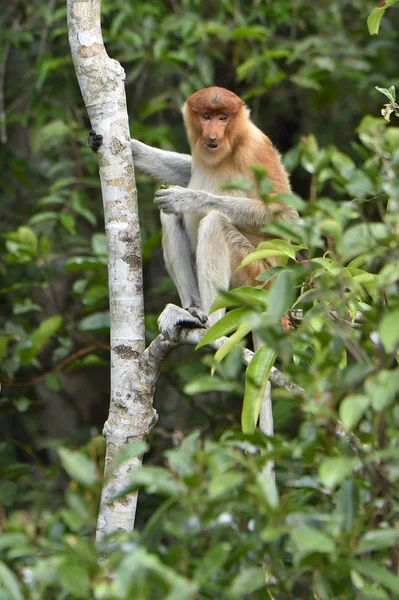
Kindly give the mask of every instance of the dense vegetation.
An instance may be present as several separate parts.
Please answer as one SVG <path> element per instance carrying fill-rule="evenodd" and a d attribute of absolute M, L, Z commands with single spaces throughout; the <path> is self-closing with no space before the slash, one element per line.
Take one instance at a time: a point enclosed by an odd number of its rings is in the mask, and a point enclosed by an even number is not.
<path fill-rule="evenodd" d="M 208 354 L 185 349 L 174 354 L 161 377 L 155 402 L 161 419 L 152 434 L 144 466 L 131 485 L 141 489 L 137 532 L 119 537 L 108 562 L 117 575 L 111 583 L 98 563 L 93 541 L 104 454 L 101 430 L 108 408 L 108 307 L 105 241 L 96 161 L 85 143 L 89 125 L 72 66 L 67 39 L 66 10 L 63 0 L 12 1 L 0 15 L 0 157 L 1 311 L 0 318 L 1 434 L 0 529 L 0 600 L 138 599 L 241 598 L 380 600 L 399 597 L 398 462 L 399 230 L 399 140 L 394 97 L 384 99 L 375 87 L 399 86 L 397 62 L 399 11 L 394 5 L 382 22 L 378 37 L 368 35 L 364 3 L 359 0 L 247 2 L 183 0 L 151 1 L 103 0 L 104 34 L 109 54 L 121 62 L 126 71 L 132 137 L 166 148 L 188 150 L 178 109 L 185 97 L 200 87 L 217 83 L 245 97 L 255 121 L 276 142 L 292 175 L 294 202 L 302 217 L 292 228 L 268 227 L 280 241 L 268 247 L 281 256 L 281 265 L 264 276 L 272 282 L 271 290 L 242 290 L 219 299 L 232 309 L 219 330 L 235 334 L 229 353 L 220 362 Z M 278 388 L 273 393 L 276 435 L 271 446 L 259 433 L 241 434 L 240 421 L 245 374 L 239 355 L 242 333 L 255 329 L 277 354 L 278 367 L 307 392 L 303 399 Z M 177 298 L 162 263 L 158 209 L 152 204 L 154 185 L 138 176 L 148 338 L 156 336 L 156 318 L 166 302 Z M 276 486 L 265 483 L 258 473 L 270 457 L 276 461 Z M 280 316 L 292 308 L 301 310 L 290 331 L 281 330 Z M 379 115 L 384 102 L 393 107 L 390 124 Z M 268 181 L 259 173 L 259 184 L 267 201 Z"/>

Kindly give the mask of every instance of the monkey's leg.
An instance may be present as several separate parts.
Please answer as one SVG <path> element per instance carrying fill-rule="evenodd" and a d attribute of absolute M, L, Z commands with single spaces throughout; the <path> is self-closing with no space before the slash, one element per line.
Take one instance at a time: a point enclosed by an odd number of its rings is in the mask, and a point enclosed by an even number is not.
<path fill-rule="evenodd" d="M 166 267 L 176 286 L 184 311 L 180 309 L 174 312 L 170 309 L 160 315 L 158 322 L 160 331 L 167 337 L 173 341 L 176 336 L 176 329 L 186 327 L 203 327 L 208 317 L 201 309 L 200 297 L 196 275 L 195 260 L 184 225 L 183 217 L 167 214 L 161 211 L 161 220 L 163 232 L 163 248 Z"/>
<path fill-rule="evenodd" d="M 252 275 L 248 280 L 248 274 L 238 271 L 238 276 L 236 271 L 242 260 L 246 255 L 255 250 L 255 246 L 247 237 L 243 235 L 229 219 L 217 211 L 211 211 L 201 220 L 198 233 L 197 252 L 196 257 L 198 278 L 201 301 L 201 305 L 205 312 L 209 312 L 211 306 L 219 292 L 230 289 L 231 285 L 236 286 L 253 284 Z M 211 325 L 217 321 L 223 316 L 225 311 L 221 309 L 211 314 L 207 323 Z"/>
<path fill-rule="evenodd" d="M 232 270 L 232 260 L 231 262 L 232 249 L 229 238 L 229 233 L 234 228 L 241 237 L 240 232 L 220 213 L 216 211 L 212 211 L 201 220 L 200 225 L 199 224 L 196 258 L 197 272 L 201 301 L 201 306 L 206 313 L 208 313 L 212 304 L 220 291 L 229 290 Z M 212 325 L 224 315 L 225 310 L 222 309 L 212 313 L 208 319 L 208 324 Z"/>
<path fill-rule="evenodd" d="M 168 271 L 176 286 L 183 308 L 195 307 L 200 308 L 201 306 L 196 273 L 195 258 L 191 248 L 182 217 L 164 213 L 162 210 L 160 214 L 163 234 L 162 240 L 165 264 Z"/>

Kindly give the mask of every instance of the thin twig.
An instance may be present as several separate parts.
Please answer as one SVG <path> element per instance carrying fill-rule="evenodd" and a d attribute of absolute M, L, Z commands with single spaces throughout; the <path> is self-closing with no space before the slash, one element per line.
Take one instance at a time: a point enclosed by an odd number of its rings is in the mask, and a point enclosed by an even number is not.
<path fill-rule="evenodd" d="M 152 367 L 159 372 L 163 362 L 170 354 L 174 349 L 182 345 L 197 345 L 201 340 L 207 331 L 207 329 L 201 329 L 183 329 L 181 330 L 176 343 L 168 340 L 161 334 L 149 345 L 144 354 L 143 360 L 147 364 L 151 363 Z M 277 387 L 283 387 L 295 395 L 301 396 L 305 396 L 305 390 L 291 381 L 275 367 L 272 367 L 270 378 L 271 384 Z M 255 353 L 245 347 L 242 351 L 243 364 L 248 365 L 251 361 Z M 224 336 L 213 342 L 206 345 L 206 347 L 217 350 L 229 339 Z"/>
<path fill-rule="evenodd" d="M 50 370 L 29 380 L 25 381 L 18 381 L 14 382 L 9 380 L 3 381 L 3 385 L 11 387 L 25 387 L 33 385 L 38 383 L 42 381 L 50 375 L 57 373 L 63 369 L 72 362 L 78 358 L 93 351 L 98 349 L 97 344 L 93 344 L 82 348 L 74 352 L 62 360 Z"/>
<path fill-rule="evenodd" d="M 1 143 L 6 144 L 7 142 L 6 115 L 5 108 L 4 85 L 5 81 L 5 77 L 6 65 L 11 45 L 9 41 L 5 45 L 3 54 L 2 58 L 0 62 L 0 139 Z"/>

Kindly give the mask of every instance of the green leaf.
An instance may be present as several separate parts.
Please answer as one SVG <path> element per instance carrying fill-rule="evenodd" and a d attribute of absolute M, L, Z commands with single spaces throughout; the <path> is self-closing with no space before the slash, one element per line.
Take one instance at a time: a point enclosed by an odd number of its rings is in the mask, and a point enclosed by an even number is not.
<path fill-rule="evenodd" d="M 60 119 L 55 119 L 36 129 L 32 134 L 32 148 L 35 153 L 44 148 L 49 148 L 61 143 L 60 139 L 56 139 L 61 137 L 70 136 L 72 132 L 70 124 L 68 125 Z"/>
<path fill-rule="evenodd" d="M 8 336 L 0 334 L 0 360 L 2 360 L 6 354 L 9 341 L 11 340 L 11 336 Z"/>
<path fill-rule="evenodd" d="M 395 575 L 375 562 L 370 560 L 351 560 L 350 565 L 351 567 L 365 576 L 384 586 L 388 589 L 397 594 L 399 594 L 399 577 Z"/>
<path fill-rule="evenodd" d="M 273 478 L 265 475 L 264 473 L 258 473 L 256 479 L 259 488 L 263 497 L 266 501 L 269 508 L 274 509 L 278 507 L 279 503 L 279 499 L 278 490 L 275 482 Z M 264 534 L 262 539 L 265 539 Z"/>
<path fill-rule="evenodd" d="M 23 413 L 27 411 L 31 405 L 33 401 L 26 397 L 19 397 L 21 398 L 16 398 L 13 402 L 13 404 L 17 410 L 18 412 Z"/>
<path fill-rule="evenodd" d="M 61 213 L 60 216 L 60 221 L 66 230 L 72 235 L 76 235 L 76 222 L 74 216 L 70 214 L 66 213 Z"/>
<path fill-rule="evenodd" d="M 283 240 L 277 239 L 262 242 L 258 245 L 257 250 L 263 250 L 268 249 L 281 251 L 284 254 L 290 258 L 295 259 L 296 253 L 297 248 L 288 242 Z"/>
<path fill-rule="evenodd" d="M 246 308 L 239 308 L 231 311 L 226 314 L 209 329 L 198 344 L 196 348 L 200 348 L 234 331 L 244 320 L 251 312 Z"/>
<path fill-rule="evenodd" d="M 178 574 L 175 570 L 168 566 L 157 556 L 148 552 L 142 548 L 135 548 L 133 552 L 127 553 L 118 566 L 118 576 L 112 580 L 109 597 L 115 598 L 115 600 L 126 600 L 126 590 L 131 589 L 132 584 L 143 578 L 143 574 L 150 573 L 150 577 L 165 583 L 168 587 L 168 595 L 164 596 L 165 600 L 188 600 L 195 597 L 197 590 L 197 585 L 187 580 Z M 142 594 L 139 595 L 144 598 Z"/>
<path fill-rule="evenodd" d="M 272 257 L 276 257 L 287 256 L 286 253 L 278 249 L 272 248 L 261 250 L 257 250 L 247 255 L 242 261 L 240 265 L 240 268 L 244 267 L 254 262 L 259 260 L 263 260 Z"/>
<path fill-rule="evenodd" d="M 70 561 L 66 560 L 59 568 L 59 576 L 61 585 L 76 598 L 83 599 L 87 599 L 90 594 L 90 581 L 89 576 L 85 568 L 81 565 L 76 563 L 71 560 Z"/>
<path fill-rule="evenodd" d="M 394 370 L 382 370 L 375 375 L 368 378 L 365 383 L 365 389 L 374 410 L 381 411 L 392 405 L 399 391 L 399 369 Z"/>
<path fill-rule="evenodd" d="M 345 428 L 351 431 L 356 426 L 367 410 L 370 405 L 370 399 L 366 395 L 360 394 L 353 394 L 346 397 L 340 404 L 339 411 L 340 418 Z"/>
<path fill-rule="evenodd" d="M 195 467 L 195 459 L 201 447 L 200 435 L 200 431 L 194 431 L 185 438 L 183 440 L 179 447 L 166 451 L 165 455 L 168 461 L 169 466 L 173 472 L 177 473 L 179 477 L 187 477 L 191 476 Z"/>
<path fill-rule="evenodd" d="M 190 395 L 194 395 L 202 393 L 206 393 L 212 391 L 222 391 L 230 392 L 233 390 L 233 386 L 228 382 L 221 379 L 215 375 L 214 376 L 208 375 L 199 375 L 187 384 L 184 387 L 184 393 Z"/>
<path fill-rule="evenodd" d="M 292 306 L 295 298 L 295 290 L 292 272 L 289 270 L 285 270 L 280 272 L 273 284 L 269 293 L 267 316 L 269 320 L 272 324 L 277 324 L 288 308 Z"/>
<path fill-rule="evenodd" d="M 11 533 L 6 533 L 2 532 L 0 539 L 0 551 L 2 552 L 7 549 L 18 548 L 23 548 L 29 546 L 30 542 L 28 537 L 23 533 L 19 533 L 15 532 Z"/>
<path fill-rule="evenodd" d="M 7 233 L 6 235 L 6 239 L 14 242 L 21 246 L 32 255 L 36 255 L 38 248 L 38 239 L 37 235 L 34 230 L 29 227 L 25 226 L 20 226 L 16 231 Z"/>
<path fill-rule="evenodd" d="M 40 207 L 49 205 L 54 204 L 59 204 L 64 205 L 65 201 L 65 200 L 62 195 L 56 194 L 49 194 L 41 199 L 37 202 L 37 206 Z"/>
<path fill-rule="evenodd" d="M 365 533 L 359 542 L 356 549 L 356 554 L 389 548 L 395 545 L 399 539 L 399 531 L 393 528 L 386 529 L 372 530 Z"/>
<path fill-rule="evenodd" d="M 375 89 L 386 96 L 392 103 L 395 103 L 396 99 L 396 92 L 394 84 L 387 89 L 376 86 L 375 85 Z"/>
<path fill-rule="evenodd" d="M 266 573 L 261 567 L 249 567 L 241 570 L 239 574 L 234 579 L 229 591 L 232 597 L 235 598 L 241 599 L 245 597 L 266 585 Z"/>
<path fill-rule="evenodd" d="M 71 478 L 85 486 L 89 487 L 96 483 L 98 479 L 96 470 L 94 465 L 86 455 L 78 451 L 72 451 L 66 448 L 59 448 L 57 451 L 63 467 Z"/>
<path fill-rule="evenodd" d="M 295 208 L 298 212 L 305 210 L 306 206 L 306 202 L 302 198 L 296 194 L 292 193 L 280 193 L 272 197 L 273 202 L 286 205 L 290 207 Z M 287 170 L 290 171 L 290 169 L 286 166 Z"/>
<path fill-rule="evenodd" d="M 104 330 L 109 329 L 110 325 L 110 316 L 109 311 L 104 311 L 102 312 L 98 312 L 88 316 L 82 319 L 79 324 L 79 329 L 82 331 L 89 331 Z"/>
<path fill-rule="evenodd" d="M 241 473 L 231 470 L 225 472 L 221 472 L 218 470 L 212 478 L 209 484 L 209 494 L 210 498 L 214 499 L 220 497 L 226 496 L 235 491 L 240 489 L 244 482 L 244 477 Z"/>
<path fill-rule="evenodd" d="M 31 298 L 26 298 L 21 301 L 17 301 L 13 306 L 13 313 L 16 315 L 24 314 L 28 312 L 37 311 L 41 311 L 41 307 L 37 304 L 32 302 Z"/>
<path fill-rule="evenodd" d="M 394 4 L 399 0 L 385 0 L 378 5 L 369 15 L 367 19 L 367 23 L 370 35 L 378 34 L 381 20 L 387 8 Z"/>
<path fill-rule="evenodd" d="M 45 381 L 47 387 L 55 391 L 59 391 L 63 389 L 63 382 L 60 376 L 56 373 L 51 373 L 46 376 L 44 381 Z"/>
<path fill-rule="evenodd" d="M 0 560 L 0 593 L 5 592 L 4 598 L 7 598 L 7 600 L 24 600 L 22 592 L 17 578 L 15 574 Z"/>
<path fill-rule="evenodd" d="M 40 350 L 57 332 L 61 327 L 63 323 L 63 318 L 59 315 L 55 315 L 44 320 L 39 326 L 32 334 L 32 345 L 36 352 Z"/>
<path fill-rule="evenodd" d="M 352 472 L 353 466 L 353 459 L 345 457 L 331 457 L 325 459 L 321 464 L 319 468 L 319 475 L 322 482 L 325 487 L 332 489 L 337 485 L 341 484 Z"/>
<path fill-rule="evenodd" d="M 183 482 L 176 479 L 174 477 L 169 471 L 161 467 L 149 466 L 143 466 L 132 471 L 128 485 L 120 493 L 116 495 L 116 498 L 121 497 L 140 488 L 144 488 L 150 495 L 155 493 L 169 497 L 180 497 L 185 489 Z"/>
<path fill-rule="evenodd" d="M 353 480 L 346 480 L 338 491 L 336 513 L 339 519 L 342 531 L 347 532 L 351 532 L 356 518 L 357 518 L 359 511 L 359 487 L 357 482 Z"/>
<path fill-rule="evenodd" d="M 243 433 L 253 433 L 255 429 L 259 417 L 262 400 L 264 396 L 269 376 L 276 357 L 275 351 L 265 346 L 261 346 L 255 353 L 246 370 L 245 388 L 241 420 L 241 424 Z"/>
<path fill-rule="evenodd" d="M 105 234 L 101 233 L 94 233 L 91 239 L 91 245 L 93 253 L 97 256 L 107 256 L 107 243 Z"/>
<path fill-rule="evenodd" d="M 35 215 L 28 220 L 31 225 L 43 222 L 50 220 L 58 219 L 59 217 L 58 213 L 57 213 L 53 211 L 45 211 L 39 213 Z"/>
<path fill-rule="evenodd" d="M 311 259 L 311 262 L 319 265 L 328 272 L 332 275 L 339 275 L 342 270 L 341 266 L 335 261 L 333 261 L 330 259 L 321 257 L 319 258 L 315 258 Z"/>
<path fill-rule="evenodd" d="M 29 364 L 40 351 L 51 339 L 57 332 L 63 324 L 63 318 L 57 314 L 56 316 L 50 317 L 44 320 L 32 334 L 29 347 L 21 349 L 20 354 L 22 364 Z"/>
<path fill-rule="evenodd" d="M 293 528 L 290 533 L 291 538 L 297 550 L 297 552 L 301 558 L 305 557 L 313 553 L 331 554 L 335 552 L 335 544 L 333 539 L 329 535 L 318 529 L 305 525 L 301 525 Z"/>
<path fill-rule="evenodd" d="M 65 264 L 65 268 L 67 273 L 76 272 L 82 272 L 91 271 L 104 270 L 104 264 L 100 259 L 92 257 L 73 257 L 75 258 L 68 259 Z"/>
<path fill-rule="evenodd" d="M 384 315 L 379 328 L 380 338 L 385 350 L 389 353 L 394 352 L 397 347 L 399 343 L 399 309 L 394 310 L 394 311 Z"/>
<path fill-rule="evenodd" d="M 72 195 L 71 202 L 71 208 L 78 214 L 86 220 L 92 225 L 95 226 L 97 221 L 96 217 L 90 210 L 86 208 L 85 203 L 85 199 L 82 194 L 75 190 Z"/>
<path fill-rule="evenodd" d="M 287 268 L 287 267 L 282 265 L 278 265 L 269 269 L 268 269 L 259 275 L 258 275 L 256 279 L 260 281 L 265 283 L 273 278 L 280 273 L 280 271 L 288 269 Z"/>
<path fill-rule="evenodd" d="M 114 458 L 112 462 L 111 469 L 113 471 L 123 463 L 144 454 L 148 450 L 148 446 L 146 443 L 137 441 L 131 441 L 118 452 Z"/>
<path fill-rule="evenodd" d="M 382 223 L 360 223 L 346 230 L 338 244 L 338 250 L 345 261 L 350 260 L 364 252 L 368 252 L 380 244 L 388 235 L 386 226 Z"/>
<path fill-rule="evenodd" d="M 200 560 L 194 574 L 194 580 L 198 582 L 201 585 L 206 585 L 222 568 L 229 556 L 232 550 L 231 545 L 225 542 L 221 542 L 215 544 Z"/>
<path fill-rule="evenodd" d="M 241 323 L 236 330 L 230 337 L 217 351 L 214 356 L 215 363 L 220 363 L 227 355 L 230 351 L 234 350 L 245 337 L 251 330 L 251 325 L 247 323 Z"/>
<path fill-rule="evenodd" d="M 356 167 L 354 161 L 350 157 L 343 153 L 337 150 L 334 150 L 331 156 L 331 161 L 337 171 L 346 179 L 350 179 L 350 178 Z"/>
<path fill-rule="evenodd" d="M 373 186 L 372 182 L 365 172 L 361 170 L 357 170 L 351 174 L 350 180 L 346 187 L 350 194 L 357 198 L 361 198 L 362 199 L 372 194 L 373 192 Z"/>
<path fill-rule="evenodd" d="M 361 596 L 361 600 L 391 600 L 391 597 L 387 595 L 387 594 L 379 585 L 379 589 L 375 588 L 373 584 L 369 586 L 364 584 L 364 580 L 362 578 Z M 360 577 L 356 572 L 352 570 L 351 573 L 352 580 L 355 575 L 358 579 Z"/>
<path fill-rule="evenodd" d="M 267 306 L 268 292 L 262 289 L 258 289 L 251 286 L 244 286 L 227 292 L 223 292 L 219 295 L 211 306 L 210 313 L 220 309 L 235 306 Z"/>

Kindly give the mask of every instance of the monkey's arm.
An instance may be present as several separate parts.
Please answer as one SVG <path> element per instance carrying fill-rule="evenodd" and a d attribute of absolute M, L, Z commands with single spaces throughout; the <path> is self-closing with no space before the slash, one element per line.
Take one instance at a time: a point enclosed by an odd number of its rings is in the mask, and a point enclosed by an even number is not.
<path fill-rule="evenodd" d="M 186 187 L 190 181 L 191 175 L 191 156 L 163 150 L 149 146 L 135 139 L 131 139 L 131 148 L 134 160 L 135 167 L 140 171 L 161 182 Z M 90 130 L 88 136 L 88 144 L 94 152 L 97 152 L 103 142 L 103 135 L 97 134 L 94 130 Z"/>
<path fill-rule="evenodd" d="M 131 139 L 131 146 L 135 168 L 158 181 L 174 185 L 186 187 L 190 181 L 191 175 L 191 156 L 189 155 L 158 149 L 147 145 L 137 140 Z"/>
<path fill-rule="evenodd" d="M 276 203 L 267 204 L 260 201 L 247 198 L 224 196 L 219 196 L 206 192 L 178 187 L 173 187 L 156 192 L 155 201 L 164 212 L 173 214 L 192 213 L 206 214 L 214 209 L 223 214 L 238 228 L 249 231 L 257 230 L 273 219 L 280 220 L 295 220 L 298 216 L 297 211 L 291 207 Z"/>

